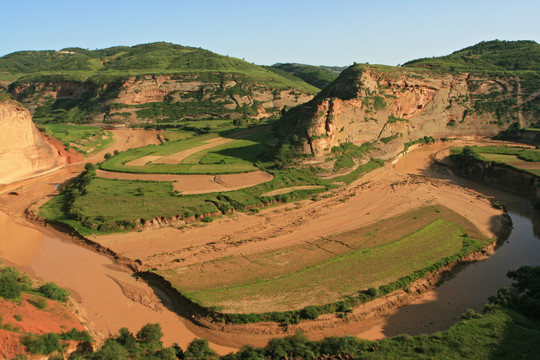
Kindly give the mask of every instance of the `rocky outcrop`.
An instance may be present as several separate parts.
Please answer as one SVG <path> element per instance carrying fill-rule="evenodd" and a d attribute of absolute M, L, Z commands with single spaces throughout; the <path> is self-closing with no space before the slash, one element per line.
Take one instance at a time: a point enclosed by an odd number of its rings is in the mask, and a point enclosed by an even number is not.
<path fill-rule="evenodd" d="M 57 167 L 66 163 L 66 158 L 59 155 L 57 149 L 47 142 L 44 137 L 33 124 L 30 113 L 22 106 L 13 100 L 0 101 L 0 184 L 7 184 Z"/>
<path fill-rule="evenodd" d="M 241 79 L 235 74 L 213 74 L 193 75 L 179 74 L 163 76 L 159 75 L 147 75 L 133 76 L 99 83 L 90 80 L 82 82 L 59 80 L 33 80 L 26 83 L 23 78 L 10 85 L 10 93 L 33 113 L 50 116 L 64 110 L 71 113 L 68 122 L 74 121 L 100 123 L 152 123 L 164 120 L 175 121 L 186 119 L 226 119 L 249 118 L 256 119 L 279 114 L 286 107 L 293 107 L 312 99 L 313 95 L 297 89 L 275 89 L 252 80 Z"/>
<path fill-rule="evenodd" d="M 523 113 L 519 93 L 519 79 L 508 77 L 501 78 L 461 73 L 444 74 L 430 71 L 415 72 L 409 69 L 356 65 L 344 71 L 340 77 L 309 102 L 285 117 L 282 122 L 282 132 L 289 135 L 300 153 L 312 154 L 319 159 L 324 159 L 334 146 L 349 142 L 359 145 L 368 142 L 377 142 L 378 156 L 382 158 L 391 158 L 401 151 L 406 143 L 425 137 L 443 138 L 464 137 L 470 138 L 492 136 L 516 122 L 524 124 L 533 123 L 533 118 Z"/>

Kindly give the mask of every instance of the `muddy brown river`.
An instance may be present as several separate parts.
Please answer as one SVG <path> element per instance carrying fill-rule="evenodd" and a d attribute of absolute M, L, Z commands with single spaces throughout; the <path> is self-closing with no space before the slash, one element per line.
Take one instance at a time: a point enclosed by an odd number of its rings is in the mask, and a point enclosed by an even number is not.
<path fill-rule="evenodd" d="M 159 290 L 149 288 L 143 281 L 138 281 L 128 272 L 116 265 L 108 257 L 66 241 L 46 235 L 37 229 L 16 223 L 7 215 L 0 211 L 0 229 L 2 229 L 0 245 L 0 258 L 40 279 L 54 282 L 61 286 L 69 289 L 80 306 L 79 313 L 90 327 L 106 335 L 117 333 L 118 329 L 124 326 L 135 332 L 146 323 L 161 323 L 164 335 L 164 345 L 170 345 L 175 342 L 185 349 L 195 337 L 205 337 L 204 333 L 197 334 L 188 328 L 191 324 L 167 308 L 167 301 L 164 295 L 160 294 L 161 301 L 155 297 L 154 292 Z M 211 343 L 212 348 L 224 355 L 236 349 Z"/>
<path fill-rule="evenodd" d="M 91 328 L 106 335 L 116 333 L 120 327 L 126 326 L 135 332 L 144 324 L 159 322 L 163 328 L 165 346 L 175 342 L 184 348 L 196 337 L 210 338 L 212 347 L 221 355 L 236 349 L 227 345 L 231 334 L 221 336 L 214 331 L 211 335 L 168 308 L 170 304 L 165 295 L 141 281 L 137 281 L 130 273 L 116 265 L 106 256 L 65 241 L 27 223 L 21 224 L 0 211 L 0 259 L 30 273 L 34 276 L 70 289 L 79 305 L 79 313 Z M 496 197 L 507 205 L 514 227 L 509 239 L 485 260 L 465 266 L 450 279 L 415 302 L 401 307 L 378 320 L 372 328 L 365 332 L 365 327 L 353 334 L 370 339 L 377 339 L 404 333 L 412 334 L 427 333 L 446 329 L 459 320 L 461 314 L 470 308 L 480 311 L 490 295 L 494 295 L 499 288 L 509 284 L 506 273 L 523 265 L 540 265 L 540 239 L 533 229 L 539 217 L 524 199 L 479 184 L 454 177 L 437 174 L 417 164 L 424 164 L 425 158 L 449 146 L 443 145 L 419 147 L 401 158 L 395 166 L 399 172 L 431 176 Z"/>

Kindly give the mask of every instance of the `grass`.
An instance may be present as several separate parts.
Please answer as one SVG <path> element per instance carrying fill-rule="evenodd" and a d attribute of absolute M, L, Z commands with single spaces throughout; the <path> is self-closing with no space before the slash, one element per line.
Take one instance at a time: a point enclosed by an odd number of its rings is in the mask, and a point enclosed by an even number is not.
<path fill-rule="evenodd" d="M 6 78 L 29 76 L 37 77 L 50 76 L 60 77 L 67 80 L 86 81 L 101 84 L 114 79 L 145 74 L 182 74 L 201 75 L 219 79 L 221 73 L 236 73 L 238 78 L 248 78 L 252 81 L 270 84 L 278 88 L 298 88 L 315 93 L 318 89 L 296 78 L 284 77 L 267 69 L 233 57 L 219 55 L 204 49 L 189 47 L 167 43 L 152 43 L 138 45 L 130 47 L 121 46 L 93 51 L 76 48 L 69 49 L 77 54 L 63 54 L 53 51 L 21 51 L 6 55 L 0 58 L 0 72 Z"/>
<path fill-rule="evenodd" d="M 89 155 L 109 146 L 113 141 L 113 137 L 111 132 L 105 131 L 98 127 L 78 125 L 60 124 L 44 124 L 39 126 L 47 133 L 53 136 L 69 147 L 74 149 L 86 155 Z"/>
<path fill-rule="evenodd" d="M 93 175 L 80 177 L 85 181 L 77 181 L 64 192 L 41 207 L 39 214 L 47 219 L 62 222 L 74 228 L 82 234 L 106 233 L 118 231 L 133 230 L 143 221 L 161 217 L 169 218 L 176 217 L 185 218 L 193 216 L 201 217 L 210 214 L 227 214 L 230 210 L 245 211 L 250 207 L 261 207 L 276 202 L 285 202 L 306 199 L 311 195 L 336 187 L 334 181 L 352 182 L 366 172 L 381 165 L 381 161 L 373 160 L 342 177 L 331 179 L 322 179 L 317 176 L 321 169 L 316 168 L 278 168 L 270 161 L 272 148 L 266 143 L 273 138 L 270 127 L 260 127 L 240 131 L 221 132 L 222 137 L 229 138 L 229 142 L 195 152 L 182 160 L 180 164 L 149 164 L 138 166 L 129 166 L 125 163 L 147 156 L 167 156 L 202 146 L 217 138 L 218 134 L 209 134 L 133 149 L 117 154 L 100 164 L 100 168 L 111 171 L 137 173 L 200 174 L 218 174 L 246 172 L 256 170 L 263 170 L 269 172 L 274 176 L 273 180 L 252 187 L 234 191 L 195 195 L 180 195 L 173 190 L 172 182 L 141 181 L 133 180 L 112 180 L 97 178 Z M 290 187 L 314 185 L 318 187 L 309 189 L 297 189 L 288 193 L 271 196 L 261 195 L 274 190 Z M 360 157 L 367 150 L 356 146 L 351 152 Z"/>
<path fill-rule="evenodd" d="M 223 174 L 253 171 L 259 169 L 253 164 L 260 159 L 270 148 L 264 143 L 271 138 L 271 132 L 269 128 L 265 128 L 258 132 L 240 139 L 233 139 L 228 143 L 199 151 L 184 159 L 178 164 L 149 164 L 142 166 L 129 166 L 125 163 L 146 156 L 167 156 L 201 146 L 206 145 L 206 142 L 218 137 L 217 133 L 164 143 L 159 145 L 152 145 L 126 151 L 115 156 L 101 164 L 101 169 L 118 172 L 141 173 L 191 174 Z"/>
<path fill-rule="evenodd" d="M 530 166 L 532 162 L 540 162 L 540 150 L 522 147 L 487 146 L 474 146 L 469 148 L 482 159 L 480 160 L 488 161 L 492 161 L 506 164 L 518 169 L 531 173 L 537 176 L 540 176 L 540 169 L 531 169 Z M 453 153 L 457 153 L 461 152 L 463 148 L 459 147 L 455 147 L 452 151 Z"/>
<path fill-rule="evenodd" d="M 320 240 L 290 247 L 282 248 L 277 251 L 251 254 L 248 262 L 240 257 L 227 258 L 205 263 L 204 272 L 196 265 L 159 272 L 180 291 L 193 300 L 207 307 L 216 306 L 227 312 L 249 313 L 298 309 L 308 305 L 321 305 L 337 301 L 344 297 L 372 287 L 378 287 L 395 281 L 414 272 L 428 267 L 442 259 L 462 250 L 465 231 L 470 230 L 481 239 L 481 234 L 465 219 L 445 208 L 426 207 L 411 211 L 397 217 L 381 221 L 373 225 L 331 237 L 330 243 Z M 348 247 L 338 243 L 346 243 Z"/>

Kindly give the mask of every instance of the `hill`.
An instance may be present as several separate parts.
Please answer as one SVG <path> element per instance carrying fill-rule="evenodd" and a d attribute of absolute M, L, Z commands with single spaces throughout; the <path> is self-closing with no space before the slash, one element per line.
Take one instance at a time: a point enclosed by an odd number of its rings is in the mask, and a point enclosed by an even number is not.
<path fill-rule="evenodd" d="M 526 127 L 535 122 L 540 114 L 540 78 L 535 55 L 540 49 L 540 45 L 527 41 L 509 42 L 496 41 L 477 44 L 444 57 L 412 61 L 402 67 L 359 65 L 351 66 L 309 102 L 288 112 L 281 120 L 280 132 L 297 152 L 314 156 L 320 160 L 336 159 L 337 155 L 332 149 L 348 143 L 356 145 L 371 143 L 377 148 L 376 155 L 383 158 L 390 158 L 414 143 L 446 138 L 469 136 L 493 136 L 505 129 Z"/>
<path fill-rule="evenodd" d="M 405 67 L 422 67 L 444 71 L 451 71 L 472 72 L 476 71 L 485 72 L 500 72 L 532 70 L 533 71 L 540 71 L 540 45 L 533 41 L 505 41 L 496 40 L 492 41 L 487 41 L 456 51 L 449 55 L 440 57 L 419 59 L 410 61 L 404 64 Z"/>
<path fill-rule="evenodd" d="M 232 57 L 220 55 L 207 50 L 166 43 L 153 43 L 126 47 L 121 46 L 92 51 L 78 48 L 66 48 L 60 51 L 20 51 L 0 57 L 0 79 L 7 87 L 11 94 L 29 108 L 38 122 L 103 123 L 138 123 L 175 122 L 187 119 L 195 120 L 202 119 L 259 119 L 277 115 L 286 106 L 294 106 L 310 99 L 319 89 L 296 77 L 280 75 L 273 71 Z"/>
<path fill-rule="evenodd" d="M 337 78 L 339 75 L 346 67 L 328 66 L 317 66 L 293 63 L 278 63 L 271 66 L 270 69 L 279 73 L 284 72 L 291 74 L 316 87 L 321 89 L 325 87 Z"/>

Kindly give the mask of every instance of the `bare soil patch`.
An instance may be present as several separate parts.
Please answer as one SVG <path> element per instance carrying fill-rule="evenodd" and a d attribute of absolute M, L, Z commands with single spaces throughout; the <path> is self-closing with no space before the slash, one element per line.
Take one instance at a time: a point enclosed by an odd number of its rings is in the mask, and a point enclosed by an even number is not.
<path fill-rule="evenodd" d="M 296 190 L 308 190 L 324 188 L 324 186 L 292 186 L 294 187 L 290 187 L 278 189 L 265 193 L 261 194 L 261 196 L 272 196 L 284 194 L 289 193 Z"/>
<path fill-rule="evenodd" d="M 44 309 L 40 309 L 29 303 L 33 298 L 41 296 L 26 294 L 22 294 L 20 300 L 16 301 L 7 301 L 0 297 L 0 311 L 3 326 L 10 326 L 18 331 L 0 330 L 0 359 L 11 359 L 24 352 L 25 348 L 21 341 L 25 333 L 35 334 L 39 335 L 52 332 L 56 333 L 60 333 L 68 331 L 74 328 L 80 331 L 86 330 L 79 320 L 74 316 L 67 306 L 61 304 L 53 300 L 43 299 L 47 305 Z"/>
<path fill-rule="evenodd" d="M 215 192 L 220 192 L 236 190 L 256 185 L 273 180 L 273 175 L 262 171 L 234 174 L 216 175 L 180 175 L 158 174 L 145 174 L 127 173 L 111 172 L 97 169 L 97 177 L 108 179 L 125 180 L 160 181 L 172 181 L 174 189 L 186 195 L 191 194 L 201 194 Z"/>
<path fill-rule="evenodd" d="M 221 138 L 213 138 L 206 142 L 206 144 L 176 153 L 168 156 L 162 157 L 153 161 L 154 164 L 178 164 L 188 157 L 192 155 L 201 151 L 222 145 L 227 143 L 233 141 L 232 139 Z"/>
<path fill-rule="evenodd" d="M 125 163 L 126 166 L 144 166 L 151 162 L 155 161 L 162 158 L 162 156 L 160 156 L 148 155 Z"/>

